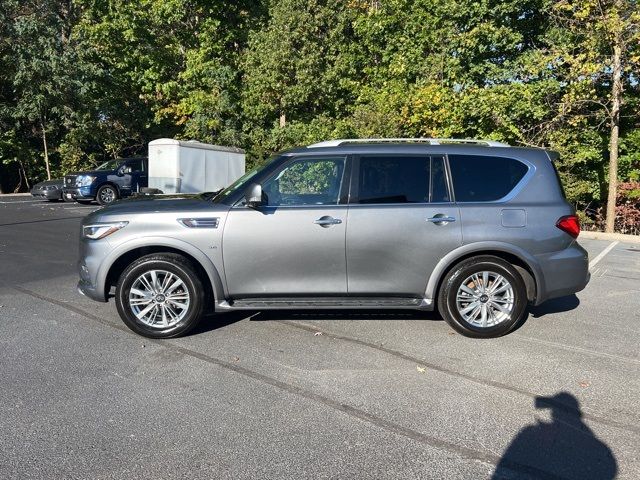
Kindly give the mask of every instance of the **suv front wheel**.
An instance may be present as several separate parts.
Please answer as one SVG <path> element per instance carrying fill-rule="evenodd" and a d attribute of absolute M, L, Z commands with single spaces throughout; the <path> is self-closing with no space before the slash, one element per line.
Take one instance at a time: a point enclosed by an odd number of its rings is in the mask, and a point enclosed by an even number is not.
<path fill-rule="evenodd" d="M 500 258 L 492 256 L 481 256 L 468 259 L 458 264 L 445 276 L 438 298 L 438 308 L 445 321 L 458 332 L 468 337 L 485 338 L 493 338 L 507 334 L 519 324 L 526 317 L 527 298 L 526 287 L 522 278 L 516 269 L 509 263 Z"/>
<path fill-rule="evenodd" d="M 183 335 L 197 325 L 203 312 L 204 300 L 204 288 L 195 270 L 189 261 L 181 255 L 167 253 L 144 256 L 132 263 L 121 275 L 116 287 L 116 304 L 119 315 L 127 326 L 136 333 L 151 338 L 169 338 Z"/>
<path fill-rule="evenodd" d="M 96 198 L 97 202 L 101 205 L 108 205 L 112 203 L 118 199 L 118 192 L 116 188 L 111 185 L 104 185 L 97 190 Z"/>

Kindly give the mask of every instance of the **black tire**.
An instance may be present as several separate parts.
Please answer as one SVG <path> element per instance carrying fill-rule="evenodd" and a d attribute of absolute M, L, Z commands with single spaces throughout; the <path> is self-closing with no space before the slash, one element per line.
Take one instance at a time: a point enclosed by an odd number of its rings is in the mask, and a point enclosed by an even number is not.
<path fill-rule="evenodd" d="M 108 205 L 112 203 L 119 198 L 118 192 L 117 188 L 112 185 L 107 184 L 100 187 L 97 192 L 96 197 L 97 202 L 101 205 Z"/>
<path fill-rule="evenodd" d="M 502 336 L 510 332 L 526 319 L 528 302 L 525 284 L 521 276 L 514 266 L 500 258 L 488 255 L 469 258 L 454 266 L 443 279 L 438 297 L 438 309 L 443 318 L 451 327 L 464 336 L 476 338 L 493 338 Z M 513 289 L 513 304 L 510 316 L 493 326 L 481 327 L 466 321 L 458 309 L 456 296 L 463 282 L 475 273 L 484 271 L 493 272 L 505 278 Z"/>
<path fill-rule="evenodd" d="M 206 297 L 205 289 L 194 267 L 187 259 L 180 255 L 171 253 L 164 253 L 160 254 L 151 254 L 140 258 L 127 267 L 121 275 L 117 283 L 115 297 L 118 313 L 125 324 L 132 330 L 140 335 L 150 338 L 171 338 L 184 335 L 197 325 L 201 318 Z M 132 310 L 129 299 L 131 289 L 135 281 L 143 274 L 152 270 L 160 270 L 168 272 L 178 277 L 184 284 L 189 296 L 189 305 L 183 317 L 175 324 L 164 328 L 160 326 L 151 326 L 138 319 Z"/>

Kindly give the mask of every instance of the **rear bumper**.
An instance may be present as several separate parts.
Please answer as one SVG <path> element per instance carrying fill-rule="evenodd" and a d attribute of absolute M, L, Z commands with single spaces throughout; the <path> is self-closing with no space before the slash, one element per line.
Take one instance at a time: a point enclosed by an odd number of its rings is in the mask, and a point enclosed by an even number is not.
<path fill-rule="evenodd" d="M 573 294 L 584 289 L 590 280 L 590 276 L 588 264 L 588 253 L 575 241 L 570 247 L 559 252 L 537 256 L 538 261 L 544 277 L 544 288 L 539 291 L 535 303 L 536 306 L 547 300 Z"/>

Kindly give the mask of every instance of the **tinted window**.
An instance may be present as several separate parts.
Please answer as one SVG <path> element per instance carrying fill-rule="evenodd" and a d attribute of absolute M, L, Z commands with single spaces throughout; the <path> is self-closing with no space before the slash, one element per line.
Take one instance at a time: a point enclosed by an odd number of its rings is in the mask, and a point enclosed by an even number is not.
<path fill-rule="evenodd" d="M 449 201 L 444 168 L 442 158 L 423 156 L 401 156 L 397 157 L 375 156 L 362 156 L 360 162 L 358 185 L 358 203 L 418 203 Z"/>
<path fill-rule="evenodd" d="M 528 167 L 521 162 L 513 159 L 497 157 L 464 155 L 450 155 L 449 160 L 456 202 L 478 202 L 498 200 L 510 193 L 527 172 Z"/>
<path fill-rule="evenodd" d="M 142 159 L 137 159 L 135 160 L 131 160 L 127 162 L 127 166 L 130 167 L 133 172 L 137 172 L 142 171 L 142 163 L 143 165 Z"/>
<path fill-rule="evenodd" d="M 450 201 L 443 158 L 433 157 L 431 159 L 431 202 L 448 202 Z"/>
<path fill-rule="evenodd" d="M 326 205 L 338 203 L 345 162 L 343 157 L 335 158 L 305 158 L 293 161 L 271 178 L 264 183 L 263 190 L 267 197 L 268 205 Z"/>

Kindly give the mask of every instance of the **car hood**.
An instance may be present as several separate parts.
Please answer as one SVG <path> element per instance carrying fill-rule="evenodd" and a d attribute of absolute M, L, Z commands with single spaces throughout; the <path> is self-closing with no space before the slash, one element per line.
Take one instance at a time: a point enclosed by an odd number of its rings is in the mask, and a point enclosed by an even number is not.
<path fill-rule="evenodd" d="M 210 201 L 210 197 L 198 194 L 192 195 L 183 194 L 181 195 L 157 195 L 132 197 L 127 199 L 118 201 L 111 205 L 98 209 L 91 215 L 103 217 L 123 217 L 143 214 L 147 215 L 156 213 L 160 214 L 165 213 L 176 212 L 227 211 L 229 206 L 220 204 L 216 204 Z"/>
<path fill-rule="evenodd" d="M 85 171 L 69 172 L 64 176 L 72 176 L 89 175 L 93 175 L 93 176 L 101 174 L 107 174 L 112 173 L 112 171 L 104 170 L 96 171 L 98 170 L 87 170 Z"/>
<path fill-rule="evenodd" d="M 49 186 L 51 185 L 58 186 L 62 187 L 63 183 L 63 179 L 53 179 L 51 180 L 43 181 L 38 183 L 34 185 L 34 187 Z"/>

